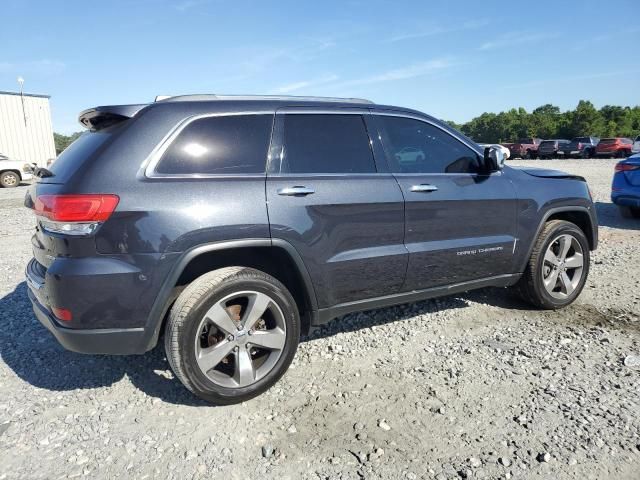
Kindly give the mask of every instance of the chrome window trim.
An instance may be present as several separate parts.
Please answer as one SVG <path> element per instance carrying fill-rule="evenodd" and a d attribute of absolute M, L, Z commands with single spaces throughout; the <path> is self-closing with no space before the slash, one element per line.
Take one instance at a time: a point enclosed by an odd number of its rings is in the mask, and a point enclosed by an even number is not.
<path fill-rule="evenodd" d="M 330 177 L 360 177 L 358 178 L 367 177 L 386 177 L 393 178 L 394 175 L 388 172 L 373 172 L 371 173 L 279 173 L 269 174 L 268 177 L 269 179 L 280 178 L 300 178 L 302 177 L 307 178 Z"/>
<path fill-rule="evenodd" d="M 334 115 L 360 115 L 371 114 L 371 110 L 368 109 L 349 107 L 330 109 L 325 109 L 314 107 L 306 107 L 302 106 L 300 107 L 290 106 L 288 107 L 281 107 L 276 110 L 276 115 L 295 114 L 325 115 L 329 114 Z"/>
<path fill-rule="evenodd" d="M 173 143 L 182 131 L 190 124 L 195 121 L 205 118 L 250 115 L 269 115 L 274 116 L 275 110 L 251 110 L 249 111 L 225 112 L 198 114 L 187 117 L 174 126 L 156 146 L 143 162 L 141 166 L 144 177 L 153 179 L 157 178 L 168 179 L 191 179 L 214 178 L 264 178 L 266 175 L 266 166 L 269 161 L 269 146 L 268 146 L 265 161 L 265 171 L 261 173 L 229 174 L 211 174 L 201 173 L 179 174 L 165 174 L 156 172 L 155 170 L 164 153 Z"/>
<path fill-rule="evenodd" d="M 265 172 L 261 173 L 197 174 L 169 174 L 157 173 L 155 169 L 163 155 L 179 135 L 188 125 L 197 120 L 214 117 L 249 115 L 270 115 L 274 116 L 289 114 L 313 114 L 390 116 L 410 119 L 423 122 L 437 128 L 446 134 L 454 138 L 482 157 L 482 153 L 470 143 L 427 118 L 414 114 L 397 111 L 385 111 L 354 107 L 339 107 L 328 109 L 300 106 L 287 106 L 272 110 L 254 110 L 198 114 L 187 117 L 181 121 L 168 132 L 142 163 L 141 168 L 143 176 L 150 179 L 194 179 L 237 178 L 241 179 L 262 178 L 267 177 L 267 166 L 271 160 L 271 148 L 267 148 L 267 156 L 265 162 Z M 382 176 L 386 175 L 397 176 L 449 175 L 466 176 L 478 176 L 483 174 L 475 173 L 409 173 L 372 172 L 368 173 L 325 173 L 297 174 L 285 173 L 269 174 L 270 179 L 276 176 L 285 177 L 345 177 Z M 490 174 L 503 174 L 499 170 Z"/>

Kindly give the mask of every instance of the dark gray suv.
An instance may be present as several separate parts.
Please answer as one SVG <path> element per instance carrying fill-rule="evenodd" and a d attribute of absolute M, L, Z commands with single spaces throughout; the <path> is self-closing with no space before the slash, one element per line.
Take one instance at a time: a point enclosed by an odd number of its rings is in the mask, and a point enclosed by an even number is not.
<path fill-rule="evenodd" d="M 36 213 L 37 225 L 32 241 L 34 255 L 25 272 L 36 317 L 71 351 L 99 354 L 136 354 L 152 349 L 163 335 L 167 358 L 177 377 L 194 393 L 215 404 L 239 403 L 267 390 L 285 372 L 293 358 L 301 333 L 343 314 L 491 286 L 515 288 L 530 304 L 552 310 L 572 303 L 586 284 L 591 250 L 597 247 L 597 219 L 585 179 L 553 170 L 504 167 L 501 152 L 489 148 L 484 151 L 465 136 L 432 117 L 416 111 L 351 98 L 176 96 L 149 104 L 95 107 L 80 114 L 80 122 L 89 129 L 56 160 L 50 170 L 40 169 L 24 203 Z"/>

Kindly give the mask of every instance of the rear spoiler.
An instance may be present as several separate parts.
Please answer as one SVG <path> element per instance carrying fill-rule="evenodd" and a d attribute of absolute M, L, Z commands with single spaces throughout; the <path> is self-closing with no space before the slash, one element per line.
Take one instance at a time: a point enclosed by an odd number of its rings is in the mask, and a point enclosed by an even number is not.
<path fill-rule="evenodd" d="M 134 116 L 148 104 L 134 104 L 132 105 L 123 105 L 101 106 L 88 109 L 81 112 L 78 118 L 80 124 L 92 131 L 96 131 L 111 126 Z"/>

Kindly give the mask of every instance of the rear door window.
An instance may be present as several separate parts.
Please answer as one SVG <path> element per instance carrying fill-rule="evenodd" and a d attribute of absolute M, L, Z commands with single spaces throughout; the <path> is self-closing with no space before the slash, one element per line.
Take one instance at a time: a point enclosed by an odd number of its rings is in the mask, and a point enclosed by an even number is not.
<path fill-rule="evenodd" d="M 378 118 L 383 131 L 383 141 L 390 169 L 394 173 L 414 173 L 418 174 L 441 173 L 477 173 L 479 169 L 479 156 L 474 150 L 438 127 L 419 120 L 395 116 L 379 115 Z"/>
<path fill-rule="evenodd" d="M 284 121 L 283 152 L 280 173 L 309 174 L 328 174 L 343 173 L 347 174 L 368 173 L 375 173 L 376 169 L 370 141 L 363 117 L 357 114 L 284 114 Z"/>
<path fill-rule="evenodd" d="M 163 154 L 155 169 L 156 173 L 163 175 L 257 174 L 264 173 L 273 120 L 273 114 L 254 114 L 250 115 L 235 115 L 206 117 L 197 119 L 189 123 L 179 134 Z"/>

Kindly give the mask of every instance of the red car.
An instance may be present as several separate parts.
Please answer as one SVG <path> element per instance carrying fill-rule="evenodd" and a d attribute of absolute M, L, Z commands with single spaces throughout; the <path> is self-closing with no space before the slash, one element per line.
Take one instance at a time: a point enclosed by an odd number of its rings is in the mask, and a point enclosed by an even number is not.
<path fill-rule="evenodd" d="M 620 137 L 608 138 L 601 139 L 597 146 L 595 152 L 596 156 L 605 156 L 610 157 L 625 158 L 631 155 L 633 143 L 632 139 Z"/>
<path fill-rule="evenodd" d="M 538 149 L 539 145 L 542 141 L 542 139 L 536 138 L 519 138 L 515 143 L 511 144 L 502 144 L 509 149 L 511 153 L 510 158 L 524 158 L 522 159 L 536 158 L 538 154 Z"/>

